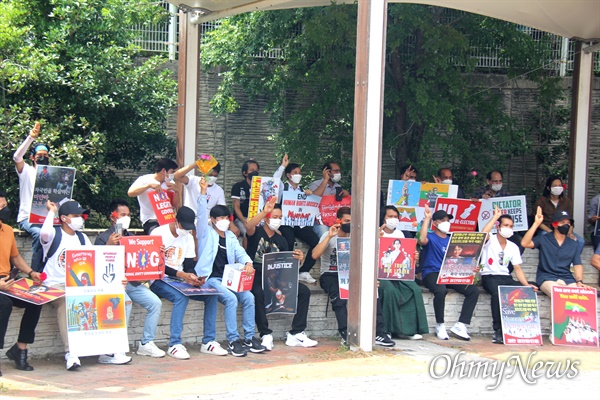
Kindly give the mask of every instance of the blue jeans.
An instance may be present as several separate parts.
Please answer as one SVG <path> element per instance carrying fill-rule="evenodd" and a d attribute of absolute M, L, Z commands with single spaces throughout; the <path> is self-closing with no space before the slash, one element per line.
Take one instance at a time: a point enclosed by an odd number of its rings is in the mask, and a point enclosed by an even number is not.
<path fill-rule="evenodd" d="M 170 329 L 170 335 L 169 346 L 173 346 L 182 343 L 181 338 L 183 327 L 183 322 L 186 309 L 189 301 L 188 297 L 184 295 L 179 291 L 160 280 L 155 280 L 153 284 L 150 286 L 150 290 L 160 298 L 164 298 L 173 303 L 173 306 L 171 314 Z"/>
<path fill-rule="evenodd" d="M 159 297 L 144 285 L 135 286 L 130 283 L 128 283 L 126 287 L 126 296 L 134 302 L 138 304 L 147 310 L 141 342 L 144 344 L 154 340 L 162 306 L 162 302 Z M 127 322 L 129 327 L 129 320 L 131 309 L 131 305 L 126 309 L 127 315 Z"/>
<path fill-rule="evenodd" d="M 19 221 L 18 224 L 19 229 L 27 232 L 31 235 L 32 241 L 32 260 L 33 256 L 37 252 L 42 252 L 42 246 L 39 237 L 40 235 L 41 225 L 37 224 L 30 224 L 27 218 L 26 220 Z"/>
<path fill-rule="evenodd" d="M 204 329 L 202 343 L 205 344 L 216 340 L 216 317 L 217 313 L 218 303 L 217 295 L 198 295 L 194 296 L 190 296 L 189 299 L 204 302 L 204 306 L 203 329 Z"/>
<path fill-rule="evenodd" d="M 232 342 L 240 338 L 237 325 L 237 310 L 238 300 L 242 305 L 242 326 L 244 330 L 244 338 L 249 339 L 253 338 L 255 333 L 255 304 L 253 294 L 249 291 L 239 293 L 231 291 L 221 284 L 222 278 L 209 278 L 204 286 L 214 288 L 220 292 L 217 296 L 219 302 L 224 305 L 224 311 L 227 341 Z M 213 318 L 216 322 L 216 311 Z"/>
<path fill-rule="evenodd" d="M 314 226 L 313 224 L 313 230 L 318 237 L 320 239 L 323 234 L 329 231 L 330 227 L 326 226 L 328 225 L 319 224 L 315 224 Z"/>

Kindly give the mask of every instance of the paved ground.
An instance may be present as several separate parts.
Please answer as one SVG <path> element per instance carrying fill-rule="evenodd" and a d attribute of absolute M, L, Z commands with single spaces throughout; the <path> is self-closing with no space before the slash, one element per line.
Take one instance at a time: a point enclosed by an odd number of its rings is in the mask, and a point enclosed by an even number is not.
<path fill-rule="evenodd" d="M 98 365 L 95 357 L 82 358 L 83 367 L 75 372 L 65 371 L 63 359 L 57 358 L 32 361 L 36 371 L 27 373 L 16 370 L 7 360 L 0 367 L 4 375 L 0 380 L 0 397 L 20 399 L 36 398 L 61 399 L 104 398 L 217 399 L 393 399 L 409 394 L 420 394 L 422 398 L 437 398 L 441 396 L 484 395 L 488 399 L 522 398 L 531 396 L 557 398 L 561 396 L 596 398 L 600 389 L 600 352 L 596 349 L 559 347 L 546 343 L 541 347 L 493 345 L 488 338 L 474 338 L 469 343 L 453 339 L 442 343 L 429 335 L 425 341 L 398 341 L 394 349 L 379 349 L 369 354 L 341 349 L 337 340 L 320 340 L 319 346 L 311 349 L 289 348 L 279 341 L 273 351 L 265 354 L 251 354 L 243 358 L 207 356 L 199 353 L 199 346 L 188 346 L 192 359 L 183 361 L 170 358 L 154 359 L 135 355 L 132 364 L 120 366 Z M 539 377 L 534 384 L 531 369 L 537 365 L 544 367 L 533 374 Z M 479 369 L 475 366 L 469 370 L 470 361 L 481 361 Z M 554 376 L 566 373 L 561 379 Z"/>

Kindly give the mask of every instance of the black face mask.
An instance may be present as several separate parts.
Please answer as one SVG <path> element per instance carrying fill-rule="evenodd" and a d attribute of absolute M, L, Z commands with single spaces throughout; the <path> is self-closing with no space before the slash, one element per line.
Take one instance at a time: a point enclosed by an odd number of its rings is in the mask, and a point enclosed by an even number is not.
<path fill-rule="evenodd" d="M 349 223 L 345 224 L 341 224 L 341 230 L 346 233 L 350 233 L 351 229 L 351 224 Z"/>
<path fill-rule="evenodd" d="M 37 165 L 49 165 L 49 157 L 45 156 L 41 156 L 37 158 L 36 157 L 35 161 Z"/>
<path fill-rule="evenodd" d="M 557 227 L 558 232 L 563 235 L 567 235 L 571 226 L 572 225 L 566 224 Z"/>
<path fill-rule="evenodd" d="M 250 173 L 247 176 L 248 179 L 251 180 L 254 178 L 252 177 L 259 176 L 259 172 L 258 171 L 254 171 Z"/>
<path fill-rule="evenodd" d="M 11 215 L 11 211 L 9 207 L 8 206 L 1 209 L 0 210 L 0 220 L 3 222 L 5 222 L 9 220 Z"/>

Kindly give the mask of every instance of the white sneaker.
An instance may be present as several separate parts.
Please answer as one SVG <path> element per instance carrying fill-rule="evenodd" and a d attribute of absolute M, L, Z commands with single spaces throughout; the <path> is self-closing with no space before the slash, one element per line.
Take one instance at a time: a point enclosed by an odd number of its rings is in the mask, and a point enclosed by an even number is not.
<path fill-rule="evenodd" d="M 444 325 L 438 325 L 440 326 L 436 326 L 436 335 L 438 339 L 443 340 L 449 340 L 449 338 L 448 334 Z"/>
<path fill-rule="evenodd" d="M 131 362 L 132 358 L 128 356 L 124 353 L 116 353 L 113 355 L 100 355 L 98 359 L 98 363 L 103 364 L 110 364 L 119 365 L 126 364 L 130 362 Z"/>
<path fill-rule="evenodd" d="M 309 272 L 302 272 L 300 273 L 299 274 L 299 280 L 302 281 L 312 284 L 316 282 L 316 279 L 313 278 Z"/>
<path fill-rule="evenodd" d="M 200 352 L 202 353 L 214 355 L 219 356 L 225 356 L 228 354 L 227 350 L 223 349 L 219 343 L 215 341 L 212 341 L 205 344 L 202 344 L 201 347 Z"/>
<path fill-rule="evenodd" d="M 422 340 L 423 338 L 424 337 L 420 334 L 415 334 L 413 335 L 400 335 L 398 336 L 402 339 L 415 340 Z"/>
<path fill-rule="evenodd" d="M 274 346 L 273 341 L 273 337 L 271 334 L 267 334 L 262 337 L 262 340 L 261 345 L 263 346 L 269 351 L 273 350 Z"/>
<path fill-rule="evenodd" d="M 285 345 L 293 347 L 312 347 L 317 346 L 318 342 L 307 337 L 304 331 L 293 335 L 287 332 L 287 339 Z"/>
<path fill-rule="evenodd" d="M 168 355 L 174 358 L 179 359 L 189 359 L 190 357 L 189 352 L 188 354 L 187 350 L 184 345 L 180 344 L 177 344 L 173 346 L 170 346 L 167 352 Z"/>
<path fill-rule="evenodd" d="M 81 363 L 78 357 L 75 356 L 70 354 L 68 351 L 65 355 L 66 365 L 66 369 L 70 371 L 74 370 L 81 366 Z"/>
<path fill-rule="evenodd" d="M 139 346 L 137 352 L 138 355 L 143 355 L 158 358 L 163 357 L 165 356 L 165 352 L 157 347 L 153 341 L 151 341 L 143 345 L 140 341 Z"/>
<path fill-rule="evenodd" d="M 469 335 L 466 327 L 463 323 L 457 322 L 450 330 L 450 332 L 457 336 L 459 338 L 466 341 L 470 340 L 470 335 Z"/>

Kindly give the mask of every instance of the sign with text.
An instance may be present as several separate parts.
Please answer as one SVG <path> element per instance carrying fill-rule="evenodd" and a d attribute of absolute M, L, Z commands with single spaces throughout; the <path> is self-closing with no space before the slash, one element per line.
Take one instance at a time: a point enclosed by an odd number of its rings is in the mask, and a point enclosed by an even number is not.
<path fill-rule="evenodd" d="M 343 238 L 337 237 L 336 250 L 337 259 L 338 275 L 339 291 L 340 299 L 348 299 L 349 295 L 349 287 L 350 265 L 350 238 Z"/>
<path fill-rule="evenodd" d="M 542 345 L 543 341 L 541 331 L 537 295 L 531 286 L 498 286 L 498 291 L 500 304 L 503 338 L 504 344 L 527 345 Z"/>
<path fill-rule="evenodd" d="M 282 225 L 293 226 L 314 226 L 315 219 L 319 212 L 319 205 L 321 200 L 321 196 L 311 195 L 307 195 L 303 193 L 288 191 L 283 191 L 282 202 Z"/>
<path fill-rule="evenodd" d="M 484 241 L 486 237 L 487 233 L 465 232 L 456 232 L 450 234 L 451 236 L 440 271 L 437 282 L 439 284 L 460 284 L 469 285 L 473 284 L 474 280 L 475 271 L 478 267 Z"/>
<path fill-rule="evenodd" d="M 263 254 L 263 280 L 262 284 L 264 295 L 264 303 L 267 314 L 295 314 L 297 310 L 298 287 L 299 267 L 299 261 L 293 257 L 293 252 L 289 251 Z"/>
<path fill-rule="evenodd" d="M 226 264 L 223 272 L 222 285 L 235 292 L 251 291 L 255 275 L 255 271 L 249 274 L 245 270 L 244 272 L 245 264 L 236 263 L 234 264 Z"/>
<path fill-rule="evenodd" d="M 597 297 L 597 289 L 590 287 L 553 286 L 551 295 L 552 305 L 552 330 L 551 337 L 555 345 L 577 346 L 598 347 Z"/>
<path fill-rule="evenodd" d="M 492 218 L 494 214 L 494 207 L 497 206 L 502 212 L 502 214 L 507 214 L 512 216 L 514 223 L 513 231 L 525 231 L 529 229 L 527 215 L 526 200 L 526 196 L 507 196 L 480 200 L 481 206 L 478 219 L 479 225 L 479 230 L 482 230 L 483 228 Z M 492 232 L 496 233 L 496 227 L 493 227 Z"/>
<path fill-rule="evenodd" d="M 474 202 L 469 200 L 442 198 L 438 198 L 436 202 L 434 211 L 443 210 L 455 217 L 449 222 L 451 223 L 450 232 L 473 232 L 477 231 L 477 226 L 479 211 L 481 206 L 481 202 Z"/>
<path fill-rule="evenodd" d="M 336 200 L 336 195 L 328 195 L 322 197 L 319 206 L 319 210 L 322 224 L 330 227 L 336 223 L 337 218 L 336 214 L 339 208 L 346 206 L 347 207 L 351 207 L 351 196 L 343 197 L 340 201 Z"/>
<path fill-rule="evenodd" d="M 417 240 L 413 239 L 384 237 L 379 238 L 379 252 L 378 279 L 383 280 L 395 280 L 414 281 L 415 277 L 415 266 L 416 262 L 415 257 Z"/>
<path fill-rule="evenodd" d="M 43 284 L 37 285 L 30 278 L 21 278 L 14 283 L 8 290 L 1 293 L 11 297 L 19 299 L 33 304 L 42 305 L 60 298 L 65 294 L 63 290 L 54 288 Z"/>
<path fill-rule="evenodd" d="M 29 221 L 32 224 L 43 224 L 48 212 L 46 205 L 47 201 L 55 202 L 59 208 L 61 204 L 71 199 L 72 196 L 76 170 L 72 168 L 55 166 L 37 165 L 31 210 Z M 56 215 L 53 222 L 56 225 L 60 225 L 60 219 Z"/>
<path fill-rule="evenodd" d="M 164 190 L 160 192 L 154 191 L 152 190 L 147 192 L 148 196 L 156 217 L 159 225 L 163 225 L 168 224 L 176 220 L 176 215 L 173 209 L 172 203 L 173 195 L 169 196 L 169 191 Z"/>
<path fill-rule="evenodd" d="M 164 255 L 161 250 L 162 243 L 162 238 L 158 236 L 127 236 L 120 239 L 120 244 L 124 246 L 125 254 L 125 264 L 126 266 L 125 275 L 128 281 L 142 281 L 158 279 L 162 279 L 165 273 L 165 268 Z"/>
<path fill-rule="evenodd" d="M 248 219 L 252 218 L 263 210 L 265 204 L 273 197 L 278 197 L 281 184 L 279 179 L 276 179 L 272 177 L 263 177 L 255 176 L 252 181 L 250 192 L 248 215 Z"/>
<path fill-rule="evenodd" d="M 187 296 L 204 295 L 218 295 L 219 291 L 215 288 L 211 288 L 197 287 L 189 284 L 185 281 L 178 278 L 168 276 L 164 276 L 162 280 L 170 286 L 174 288 L 183 294 Z"/>

